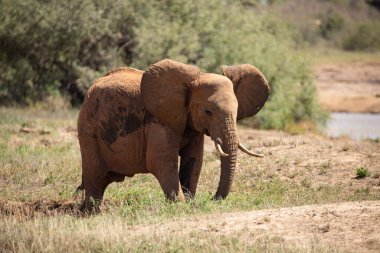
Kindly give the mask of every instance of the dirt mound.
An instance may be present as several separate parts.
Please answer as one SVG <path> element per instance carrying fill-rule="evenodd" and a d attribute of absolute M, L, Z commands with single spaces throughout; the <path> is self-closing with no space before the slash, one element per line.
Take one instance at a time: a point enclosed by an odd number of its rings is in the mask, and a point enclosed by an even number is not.
<path fill-rule="evenodd" d="M 52 215 L 71 214 L 75 215 L 79 214 L 79 206 L 78 202 L 70 201 L 59 201 L 49 200 L 47 201 L 23 202 L 12 201 L 4 202 L 0 202 L 0 215 L 11 215 L 27 217 L 34 217 L 38 212 L 39 214 Z"/>

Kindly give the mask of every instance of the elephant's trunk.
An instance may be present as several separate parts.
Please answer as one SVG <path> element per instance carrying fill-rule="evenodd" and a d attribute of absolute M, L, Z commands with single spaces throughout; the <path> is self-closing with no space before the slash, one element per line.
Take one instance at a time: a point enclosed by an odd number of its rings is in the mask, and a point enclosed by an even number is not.
<path fill-rule="evenodd" d="M 236 165 L 236 161 L 238 145 L 238 140 L 236 124 L 233 117 L 231 116 L 225 120 L 225 125 L 224 132 L 222 136 L 222 147 L 224 151 L 229 155 L 227 156 L 220 156 L 221 162 L 221 169 L 220 180 L 218 188 L 216 193 L 213 199 L 222 199 L 226 198 L 230 190 L 233 178 Z"/>

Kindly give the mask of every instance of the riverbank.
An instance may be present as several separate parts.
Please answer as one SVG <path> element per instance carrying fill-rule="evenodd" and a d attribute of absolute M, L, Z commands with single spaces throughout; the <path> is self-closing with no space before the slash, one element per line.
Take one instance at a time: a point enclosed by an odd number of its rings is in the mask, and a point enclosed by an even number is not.
<path fill-rule="evenodd" d="M 335 137 L 344 136 L 348 136 L 356 140 L 371 139 L 375 141 L 380 139 L 380 114 L 362 113 L 336 113 L 332 112 L 327 122 L 326 129 L 325 133 L 329 136 Z"/>

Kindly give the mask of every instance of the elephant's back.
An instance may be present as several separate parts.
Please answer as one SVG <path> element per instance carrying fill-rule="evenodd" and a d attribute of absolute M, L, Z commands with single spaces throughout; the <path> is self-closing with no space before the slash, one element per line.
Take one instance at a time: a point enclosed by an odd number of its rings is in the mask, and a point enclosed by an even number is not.
<path fill-rule="evenodd" d="M 78 120 L 78 130 L 85 129 L 92 134 L 96 134 L 99 130 L 105 124 L 118 122 L 123 115 L 144 111 L 144 107 L 141 98 L 141 92 L 140 85 L 142 76 L 144 72 L 136 69 L 124 67 L 110 71 L 104 76 L 96 80 L 89 89 L 85 98 Z"/>
<path fill-rule="evenodd" d="M 141 76 L 145 72 L 141 70 L 140 70 L 130 67 L 120 67 L 115 69 L 114 69 L 106 73 L 105 76 L 108 76 L 116 74 L 122 74 L 131 75 L 136 75 L 136 77 Z M 141 77 L 140 78 L 141 80 Z"/>
<path fill-rule="evenodd" d="M 110 71 L 104 76 L 96 80 L 90 88 L 88 92 L 88 97 L 94 93 L 107 91 L 107 95 L 113 95 L 110 93 L 115 93 L 115 95 L 124 94 L 122 95 L 138 96 L 140 95 L 141 85 L 141 81 L 144 71 L 139 70 L 132 68 L 126 67 L 122 67 Z"/>

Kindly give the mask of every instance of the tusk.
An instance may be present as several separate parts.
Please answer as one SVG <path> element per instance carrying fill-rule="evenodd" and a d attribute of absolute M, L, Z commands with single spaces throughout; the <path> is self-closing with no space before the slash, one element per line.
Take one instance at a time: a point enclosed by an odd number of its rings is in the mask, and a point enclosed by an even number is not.
<path fill-rule="evenodd" d="M 218 145 L 218 143 L 214 141 L 216 150 L 218 151 L 219 155 L 225 157 L 229 156 L 228 154 L 224 153 L 224 152 L 221 147 L 219 143 Z"/>
<path fill-rule="evenodd" d="M 263 157 L 265 156 L 260 154 L 254 153 L 252 152 L 245 147 L 244 147 L 240 142 L 238 146 L 240 150 L 247 154 L 251 156 L 258 157 Z"/>

